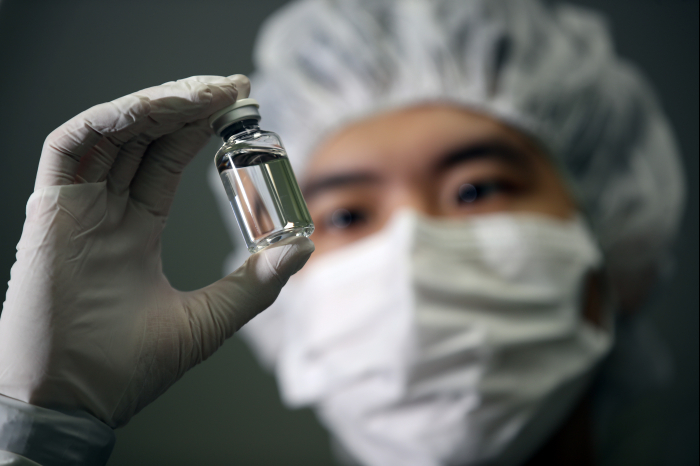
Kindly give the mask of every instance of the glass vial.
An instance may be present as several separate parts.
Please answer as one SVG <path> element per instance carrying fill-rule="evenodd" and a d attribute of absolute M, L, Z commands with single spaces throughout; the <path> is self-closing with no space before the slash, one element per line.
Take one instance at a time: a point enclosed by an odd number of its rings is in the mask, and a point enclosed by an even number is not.
<path fill-rule="evenodd" d="M 257 101 L 248 98 L 239 100 L 235 104 L 216 113 L 210 117 L 209 124 L 225 142 L 215 155 L 215 164 L 249 251 L 255 253 L 280 240 L 292 236 L 310 236 L 315 229 L 281 140 L 277 134 L 259 128 L 260 115 Z"/>

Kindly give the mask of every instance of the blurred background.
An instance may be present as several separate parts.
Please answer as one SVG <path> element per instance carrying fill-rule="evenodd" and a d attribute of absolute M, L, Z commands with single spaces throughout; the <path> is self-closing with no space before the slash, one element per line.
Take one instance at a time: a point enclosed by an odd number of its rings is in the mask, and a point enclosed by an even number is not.
<path fill-rule="evenodd" d="M 193 75 L 226 75 L 253 72 L 252 49 L 260 24 L 286 1 L 180 0 L 60 1 L 0 0 L 0 281 L 7 282 L 23 224 L 25 202 L 31 193 L 43 141 L 49 132 L 74 115 L 90 107 L 146 87 Z M 688 185 L 686 213 L 678 244 L 674 279 L 656 297 L 649 312 L 653 321 L 675 358 L 674 380 L 668 387 L 635 400 L 614 427 L 618 439 L 611 454 L 617 464 L 652 465 L 697 465 L 699 461 L 698 313 L 698 171 L 698 82 L 698 0 L 577 0 L 570 3 L 591 7 L 608 15 L 619 52 L 640 66 L 654 85 L 676 131 L 684 159 Z M 240 339 L 234 337 L 215 355 L 190 373 L 117 433 L 117 445 L 108 466 L 135 464 L 170 464 L 321 465 L 333 463 L 328 435 L 309 410 L 289 411 L 282 406 L 272 375 L 264 373 Z M 164 271 L 174 286 L 183 290 L 198 289 L 221 277 L 222 262 L 232 247 L 205 178 L 220 141 L 212 140 L 184 175 L 163 239 Z"/>

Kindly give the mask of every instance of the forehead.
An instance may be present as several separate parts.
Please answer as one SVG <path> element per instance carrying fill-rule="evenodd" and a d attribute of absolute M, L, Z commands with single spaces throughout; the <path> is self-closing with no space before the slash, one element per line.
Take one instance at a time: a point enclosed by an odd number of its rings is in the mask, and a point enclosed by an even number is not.
<path fill-rule="evenodd" d="M 534 145 L 526 136 L 494 119 L 459 107 L 447 105 L 426 105 L 382 113 L 351 124 L 330 135 L 313 154 L 308 167 L 308 176 L 326 172 L 365 169 L 388 171 L 404 171 L 423 170 L 432 163 L 434 158 L 467 145 L 490 141 L 499 141 L 525 147 Z"/>

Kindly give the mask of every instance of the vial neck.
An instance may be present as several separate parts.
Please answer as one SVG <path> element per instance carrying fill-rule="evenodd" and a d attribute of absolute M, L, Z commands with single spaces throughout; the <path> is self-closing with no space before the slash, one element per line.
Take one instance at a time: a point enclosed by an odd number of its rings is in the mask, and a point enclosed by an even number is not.
<path fill-rule="evenodd" d="M 259 120 L 250 118 L 252 119 L 245 119 L 232 124 L 224 129 L 221 133 L 221 136 L 225 143 L 230 138 L 235 135 L 242 132 L 259 130 Z"/>

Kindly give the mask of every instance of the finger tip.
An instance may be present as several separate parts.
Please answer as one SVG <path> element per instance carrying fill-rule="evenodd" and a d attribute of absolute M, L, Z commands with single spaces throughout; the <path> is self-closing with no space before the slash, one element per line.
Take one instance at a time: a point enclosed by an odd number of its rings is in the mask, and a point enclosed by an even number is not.
<path fill-rule="evenodd" d="M 240 74 L 236 74 L 228 77 L 229 80 L 233 82 L 235 86 L 238 93 L 238 99 L 248 98 L 250 94 L 251 86 L 250 80 L 247 76 Z"/>
<path fill-rule="evenodd" d="M 278 246 L 286 246 L 288 245 L 294 248 L 294 254 L 305 254 L 309 255 L 313 253 L 315 249 L 314 243 L 308 237 L 300 236 L 293 236 L 283 240 L 272 246 L 273 247 Z"/>
<path fill-rule="evenodd" d="M 278 266 L 278 270 L 282 271 L 286 271 L 285 275 L 292 275 L 300 270 L 306 263 L 315 249 L 314 243 L 309 239 L 305 237 L 298 237 L 294 236 L 283 240 L 261 252 L 268 254 L 278 255 L 278 260 L 274 261 Z"/>

